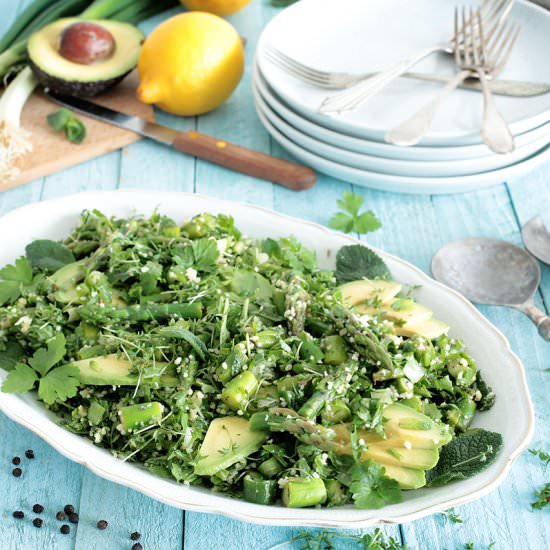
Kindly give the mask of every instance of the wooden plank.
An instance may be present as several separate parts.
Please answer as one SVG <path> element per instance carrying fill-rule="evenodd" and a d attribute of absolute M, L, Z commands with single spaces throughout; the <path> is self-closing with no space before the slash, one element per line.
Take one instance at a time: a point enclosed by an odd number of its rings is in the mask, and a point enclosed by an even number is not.
<path fill-rule="evenodd" d="M 0 435 L 2 443 L 0 447 L 0 485 L 2 492 L 0 511 L 0 548 L 8 550 L 24 548 L 47 550 L 70 550 L 74 543 L 74 529 L 70 536 L 65 536 L 59 532 L 60 523 L 55 518 L 56 512 L 62 509 L 65 504 L 77 502 L 73 499 L 80 494 L 81 467 L 64 458 L 37 436 L 7 418 L 4 414 L 0 412 Z M 24 471 L 20 478 L 13 477 L 11 471 L 15 466 L 10 463 L 15 455 L 21 457 L 20 468 Z M 39 515 L 45 522 L 40 530 L 33 526 L 32 520 Z M 42 514 L 32 513 L 32 506 L 37 503 L 45 506 Z M 25 518 L 21 520 L 14 519 L 11 513 L 16 510 L 25 512 Z M 35 460 L 26 459 L 24 453 L 28 449 L 34 450 Z"/>
<path fill-rule="evenodd" d="M 547 529 L 541 529 L 541 516 L 528 511 L 533 483 L 541 477 L 541 467 L 526 454 L 517 461 L 501 488 L 482 499 L 461 507 L 459 511 L 464 521 L 462 525 L 455 525 L 439 516 L 434 516 L 403 526 L 405 541 L 414 548 L 460 548 L 469 540 L 484 546 L 495 540 L 496 548 L 548 548 L 550 535 Z M 504 185 L 481 191 L 460 195 L 431 197 L 437 223 L 432 226 L 433 238 L 428 232 L 423 235 L 429 241 L 423 245 L 432 249 L 429 255 L 421 252 L 416 264 L 428 265 L 431 254 L 443 243 L 466 236 L 481 235 L 503 238 L 519 244 L 520 239 L 512 205 Z M 481 311 L 504 332 L 526 366 L 529 384 L 535 405 L 543 406 L 548 394 L 547 382 L 542 371 L 547 345 L 539 338 L 527 319 L 517 312 L 502 308 L 481 307 Z M 403 245 L 413 251 L 417 249 L 419 241 L 416 236 L 424 218 L 420 215 L 416 224 L 412 222 L 402 234 Z M 548 429 L 539 422 L 537 426 L 538 437 L 548 442 Z"/>

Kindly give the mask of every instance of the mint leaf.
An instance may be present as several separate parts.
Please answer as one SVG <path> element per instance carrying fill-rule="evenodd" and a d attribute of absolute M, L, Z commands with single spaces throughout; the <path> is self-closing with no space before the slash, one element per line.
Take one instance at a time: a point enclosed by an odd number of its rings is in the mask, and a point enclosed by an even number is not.
<path fill-rule="evenodd" d="M 38 378 L 36 372 L 30 367 L 22 363 L 17 363 L 13 369 L 9 373 L 2 385 L 2 392 L 7 393 L 24 393 L 31 390 Z"/>
<path fill-rule="evenodd" d="M 493 463 L 503 446 L 502 434 L 481 429 L 471 429 L 456 437 L 441 449 L 439 461 L 434 468 L 426 472 L 426 478 L 429 486 L 438 487 L 446 484 L 452 481 L 470 478 L 486 468 Z"/>
<path fill-rule="evenodd" d="M 21 291 L 21 283 L 14 281 L 0 281 L 0 306 L 4 305 L 8 303 L 12 303 L 19 298 Z"/>
<path fill-rule="evenodd" d="M 63 365 L 52 370 L 44 377 L 40 379 L 38 393 L 40 399 L 50 405 L 56 402 L 63 402 L 70 398 L 75 396 L 78 390 L 79 385 L 78 368 L 70 365 Z"/>
<path fill-rule="evenodd" d="M 378 509 L 383 507 L 388 504 L 398 503 L 402 501 L 402 494 L 397 481 L 389 478 L 385 475 L 385 469 L 380 465 L 368 459 L 367 461 L 355 464 L 351 470 L 351 475 L 352 481 L 350 488 L 356 507 L 362 509 Z"/>
<path fill-rule="evenodd" d="M 26 257 L 32 268 L 52 273 L 56 271 L 67 264 L 75 262 L 75 258 L 71 250 L 64 245 L 58 242 L 50 240 L 35 240 L 25 247 Z"/>
<path fill-rule="evenodd" d="M 61 332 L 47 342 L 47 348 L 41 348 L 37 350 L 29 361 L 30 365 L 39 373 L 43 376 L 57 363 L 63 358 L 66 352 L 65 343 L 66 343 L 64 335 Z"/>
<path fill-rule="evenodd" d="M 391 274 L 388 268 L 382 259 L 374 252 L 365 246 L 359 245 L 351 245 L 343 247 L 338 251 L 336 261 L 336 277 L 339 284 L 364 278 L 373 279 L 383 279 L 387 280 L 391 279 Z"/>
<path fill-rule="evenodd" d="M 31 284 L 33 277 L 32 269 L 29 263 L 25 257 L 21 257 L 16 260 L 14 265 L 7 265 L 0 270 L 0 279 L 7 281 L 16 281 L 25 284 Z"/>
<path fill-rule="evenodd" d="M 14 369 L 15 365 L 20 361 L 22 357 L 24 352 L 22 346 L 16 341 L 8 341 L 6 344 L 6 348 L 4 351 L 0 351 L 0 368 L 6 371 L 10 371 Z"/>
<path fill-rule="evenodd" d="M 329 221 L 329 226 L 334 229 L 347 233 L 354 232 L 360 234 L 365 234 L 376 230 L 381 227 L 381 223 L 371 210 L 361 213 L 359 211 L 364 201 L 363 197 L 349 191 L 345 191 L 342 196 L 337 202 L 342 211 L 335 214 Z"/>

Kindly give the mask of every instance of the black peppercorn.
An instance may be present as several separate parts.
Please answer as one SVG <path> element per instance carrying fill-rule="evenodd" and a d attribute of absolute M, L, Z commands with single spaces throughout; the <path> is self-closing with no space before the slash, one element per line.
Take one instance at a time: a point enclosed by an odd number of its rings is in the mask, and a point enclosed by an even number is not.
<path fill-rule="evenodd" d="M 69 514 L 69 521 L 74 524 L 78 523 L 79 519 L 79 515 L 78 514 L 73 512 Z"/>
<path fill-rule="evenodd" d="M 97 527 L 102 530 L 106 529 L 108 525 L 108 522 L 105 520 L 99 520 L 97 523 Z"/>
<path fill-rule="evenodd" d="M 20 477 L 22 474 L 22 469 L 17 467 L 12 470 L 12 475 L 15 477 Z"/>
<path fill-rule="evenodd" d="M 12 458 L 12 464 L 16 465 L 16 466 L 20 464 L 21 460 L 20 457 L 16 456 Z"/>
<path fill-rule="evenodd" d="M 63 524 L 60 528 L 60 532 L 63 534 L 69 534 L 70 532 L 70 526 L 67 524 Z"/>
<path fill-rule="evenodd" d="M 36 513 L 42 513 L 44 509 L 44 507 L 43 506 L 39 504 L 34 504 L 32 510 Z"/>
<path fill-rule="evenodd" d="M 74 512 L 74 506 L 68 504 L 64 507 L 64 511 L 66 514 L 70 514 Z"/>
<path fill-rule="evenodd" d="M 26 458 L 30 459 L 34 459 L 35 458 L 34 451 L 31 449 L 27 450 L 26 449 L 25 454 Z"/>
<path fill-rule="evenodd" d="M 58 511 L 56 514 L 56 519 L 60 521 L 66 520 L 65 519 L 65 513 L 61 511 Z"/>
<path fill-rule="evenodd" d="M 138 542 L 132 546 L 132 550 L 143 550 L 143 545 Z"/>
<path fill-rule="evenodd" d="M 131 533 L 130 538 L 131 540 L 136 541 L 140 539 L 141 535 L 138 531 Z"/>
<path fill-rule="evenodd" d="M 32 523 L 37 528 L 41 528 L 43 524 L 43 520 L 40 518 L 35 518 Z"/>
<path fill-rule="evenodd" d="M 24 512 L 22 511 L 14 511 L 13 513 L 13 517 L 17 519 L 21 519 L 24 518 Z"/>

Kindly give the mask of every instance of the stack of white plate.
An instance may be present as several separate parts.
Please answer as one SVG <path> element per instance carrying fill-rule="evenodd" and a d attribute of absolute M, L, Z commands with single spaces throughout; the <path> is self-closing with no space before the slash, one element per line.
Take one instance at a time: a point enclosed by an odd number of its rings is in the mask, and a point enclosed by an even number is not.
<path fill-rule="evenodd" d="M 455 0 L 301 0 L 276 16 L 265 29 L 259 41 L 254 69 L 253 85 L 257 111 L 262 122 L 274 139 L 305 164 L 334 177 L 362 185 L 388 191 L 418 193 L 444 193 L 465 191 L 499 183 L 533 168 L 550 159 L 550 93 L 529 97 L 496 96 L 497 105 L 510 127 L 516 142 L 515 152 L 505 155 L 493 154 L 482 141 L 480 133 L 483 101 L 481 92 L 460 89 L 454 92 L 440 108 L 429 132 L 416 147 L 401 147 L 386 143 L 383 138 L 387 131 L 413 114 L 441 89 L 441 84 L 404 78 L 398 79 L 355 111 L 334 115 L 319 114 L 318 108 L 324 98 L 336 92 L 311 86 L 289 75 L 270 62 L 264 52 L 268 44 L 306 65 L 322 70 L 355 73 L 375 72 L 388 67 L 435 43 L 448 41 L 452 32 Z M 517 0 L 509 18 L 521 25 L 522 31 L 500 79 L 512 79 L 550 84 L 550 12 L 523 0 Z M 415 67 L 414 71 L 452 75 L 455 71 L 452 57 L 437 53 Z"/>

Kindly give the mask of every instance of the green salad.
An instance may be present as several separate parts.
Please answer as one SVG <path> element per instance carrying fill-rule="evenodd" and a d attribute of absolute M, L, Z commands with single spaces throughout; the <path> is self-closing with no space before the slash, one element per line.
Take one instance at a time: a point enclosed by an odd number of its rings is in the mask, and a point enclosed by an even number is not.
<path fill-rule="evenodd" d="M 402 501 L 403 491 L 438 485 L 474 475 L 493 461 L 503 444 L 500 434 L 469 427 L 476 412 L 490 409 L 495 398 L 461 341 L 448 336 L 449 327 L 411 297 L 409 289 L 394 281 L 382 258 L 362 245 L 345 246 L 337 252 L 335 272 L 318 268 L 315 255 L 294 237 L 253 239 L 243 236 L 229 216 L 203 213 L 180 224 L 161 214 L 126 219 L 110 218 L 97 211 L 84 211 L 76 228 L 63 242 L 36 240 L 27 246 L 25 256 L 0 270 L 0 368 L 5 371 L 2 392 L 21 393 L 33 390 L 66 428 L 89 439 L 123 460 L 137 462 L 156 474 L 187 485 L 199 485 L 262 505 L 281 501 L 287 507 L 354 504 L 360 508 L 377 508 Z"/>

